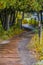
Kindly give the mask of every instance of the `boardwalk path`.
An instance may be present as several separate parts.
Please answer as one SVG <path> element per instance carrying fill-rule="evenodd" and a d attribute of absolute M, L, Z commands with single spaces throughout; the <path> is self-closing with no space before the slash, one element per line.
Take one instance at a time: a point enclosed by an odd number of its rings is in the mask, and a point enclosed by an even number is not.
<path fill-rule="evenodd" d="M 16 37 L 17 38 L 13 38 L 9 44 L 1 45 L 0 50 L 0 65 L 34 65 L 34 64 L 36 61 L 34 57 L 34 56 L 31 51 L 28 51 L 28 49 L 26 47 L 27 44 L 31 39 L 33 35 L 33 34 L 29 32 L 26 32 L 22 34 L 21 35 Z"/>

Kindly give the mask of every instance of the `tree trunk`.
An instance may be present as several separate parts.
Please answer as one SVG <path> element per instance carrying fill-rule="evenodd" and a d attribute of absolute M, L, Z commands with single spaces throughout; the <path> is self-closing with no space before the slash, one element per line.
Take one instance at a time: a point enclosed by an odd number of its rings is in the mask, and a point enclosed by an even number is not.
<path fill-rule="evenodd" d="M 10 22 L 10 26 L 13 26 L 15 22 L 15 11 L 13 12 L 11 12 Z"/>
<path fill-rule="evenodd" d="M 5 24 L 5 15 L 4 11 L 2 11 L 0 16 L 1 18 L 1 22 L 4 29 L 5 25 L 4 27 Z"/>
<path fill-rule="evenodd" d="M 22 14 L 22 21 L 24 18 L 24 11 Z"/>
<path fill-rule="evenodd" d="M 12 27 L 15 23 L 15 10 L 14 13 L 11 15 L 13 16 L 12 19 L 13 17 L 12 22 Z"/>
<path fill-rule="evenodd" d="M 18 11 L 16 11 L 15 14 L 15 21 L 17 24 L 17 19 Z"/>
<path fill-rule="evenodd" d="M 15 22 L 15 12 L 12 8 L 12 10 L 8 9 L 4 9 L 4 11 L 3 9 L 0 16 L 1 18 L 1 22 L 4 29 L 7 30 L 11 27 L 9 26 L 13 26 Z M 12 12 L 12 13 L 11 14 L 11 12 Z"/>
<path fill-rule="evenodd" d="M 38 18 L 38 22 L 39 20 L 39 11 L 37 14 Z"/>
<path fill-rule="evenodd" d="M 41 22 L 43 25 L 42 18 L 42 11 L 40 12 L 41 18 Z"/>
<path fill-rule="evenodd" d="M 10 16 L 12 15 L 8 14 L 10 15 L 7 15 L 6 27 L 7 30 L 9 30 L 10 26 L 9 24 L 10 20 Z"/>
<path fill-rule="evenodd" d="M 24 12 L 22 12 L 22 16 L 21 23 L 21 29 L 22 27 L 22 22 L 24 18 Z"/>

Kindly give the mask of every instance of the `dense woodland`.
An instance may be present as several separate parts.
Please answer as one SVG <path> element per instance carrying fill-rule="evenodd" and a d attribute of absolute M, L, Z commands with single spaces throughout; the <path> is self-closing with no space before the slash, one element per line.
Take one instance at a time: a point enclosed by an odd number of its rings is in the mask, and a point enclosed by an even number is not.
<path fill-rule="evenodd" d="M 22 16 L 22 20 L 24 16 L 24 12 L 34 12 L 34 11 L 38 13 L 39 15 L 39 12 L 42 13 L 43 9 L 43 0 L 0 0 L 0 18 L 2 25 L 5 30 L 8 30 L 9 28 L 9 27 L 13 26 L 16 21 L 17 14 L 19 10 L 21 12 L 22 11 L 23 12 Z M 41 18 L 42 18 L 42 14 L 41 13 Z"/>
<path fill-rule="evenodd" d="M 9 32 L 8 33 L 6 33 L 8 31 L 10 30 L 10 33 L 13 33 L 11 31 L 12 28 L 13 28 L 13 32 L 16 27 L 19 28 L 19 25 L 20 25 L 20 28 L 22 28 L 22 22 L 24 18 L 24 14 L 25 12 L 31 12 L 32 13 L 32 12 L 36 12 L 39 20 L 39 12 L 41 17 L 41 22 L 42 22 L 42 12 L 43 12 L 43 0 L 0 0 L 0 35 L 2 35 L 3 36 L 5 33 L 8 35 Z M 21 16 L 18 17 L 19 14 L 20 14 Z M 3 31 L 5 31 L 3 35 Z M 20 13 L 18 14 L 18 13 Z M 21 22 L 21 23 L 20 22 Z M 19 23 L 20 23 L 20 24 Z M 0 37 L 1 37 L 1 36 Z"/>

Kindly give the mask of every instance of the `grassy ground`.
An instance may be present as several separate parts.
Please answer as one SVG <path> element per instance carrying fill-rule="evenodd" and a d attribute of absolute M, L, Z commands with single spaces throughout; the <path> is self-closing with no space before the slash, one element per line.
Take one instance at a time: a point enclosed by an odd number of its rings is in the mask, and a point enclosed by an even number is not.
<path fill-rule="evenodd" d="M 37 59 L 39 60 L 43 60 L 43 30 L 42 33 L 40 40 L 40 44 L 39 42 L 39 38 L 38 34 L 35 34 L 31 41 L 30 40 L 30 44 L 27 45 L 28 49 L 30 49 L 34 51 L 37 55 Z"/>

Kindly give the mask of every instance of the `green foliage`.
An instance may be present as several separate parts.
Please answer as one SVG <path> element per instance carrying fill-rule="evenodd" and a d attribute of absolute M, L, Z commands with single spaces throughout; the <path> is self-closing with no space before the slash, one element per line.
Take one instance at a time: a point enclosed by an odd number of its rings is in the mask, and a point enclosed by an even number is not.
<path fill-rule="evenodd" d="M 16 0 L 0 0 L 0 9 L 3 9 L 7 7 L 8 9 L 11 5 L 11 7 L 14 7 Z"/>
<path fill-rule="evenodd" d="M 41 7 L 41 10 L 43 10 L 43 0 L 37 0 L 37 1 Z"/>
<path fill-rule="evenodd" d="M 32 10 L 35 11 L 40 11 L 41 10 L 41 6 L 38 2 L 34 2 L 32 5 Z"/>
<path fill-rule="evenodd" d="M 42 1 L 40 0 L 39 1 L 35 0 L 0 0 L 0 9 L 9 8 L 10 6 L 14 8 L 16 10 L 29 11 L 33 10 L 34 11 L 40 11 L 42 8 L 43 4 L 43 0 Z"/>
<path fill-rule="evenodd" d="M 17 19 L 22 19 L 21 11 L 20 13 L 18 10 Z"/>
<path fill-rule="evenodd" d="M 22 22 L 22 24 L 27 24 L 28 22 L 25 18 Z"/>
<path fill-rule="evenodd" d="M 2 28 L 1 22 L 0 20 L 0 33 Z"/>
<path fill-rule="evenodd" d="M 1 37 L 4 30 L 2 26 L 1 21 L 0 22 L 0 35 Z"/>
<path fill-rule="evenodd" d="M 34 19 L 31 19 L 27 21 L 25 18 L 22 22 L 22 24 L 26 24 L 31 25 L 37 27 L 39 23 L 39 22 Z"/>
<path fill-rule="evenodd" d="M 37 59 L 39 60 L 43 60 L 43 31 L 41 32 L 42 34 L 40 40 L 40 44 L 39 42 L 39 38 L 38 34 L 35 34 L 31 40 L 30 43 L 31 45 L 26 46 L 28 47 L 29 50 L 29 48 L 32 49 L 33 49 L 33 52 L 34 50 L 37 55 Z"/>
<path fill-rule="evenodd" d="M 34 26 L 38 26 L 38 21 L 37 21 L 34 19 L 30 19 L 28 22 L 28 24 Z"/>
<path fill-rule="evenodd" d="M 16 25 L 12 27 L 7 31 L 4 30 L 1 24 L 1 21 L 0 24 L 0 39 L 5 40 L 11 38 L 15 35 L 17 35 L 21 33 L 22 33 L 22 31 L 17 25 L 16 23 Z"/>
<path fill-rule="evenodd" d="M 0 0 L 0 9 L 4 9 L 6 6 L 6 1 L 2 0 Z"/>

